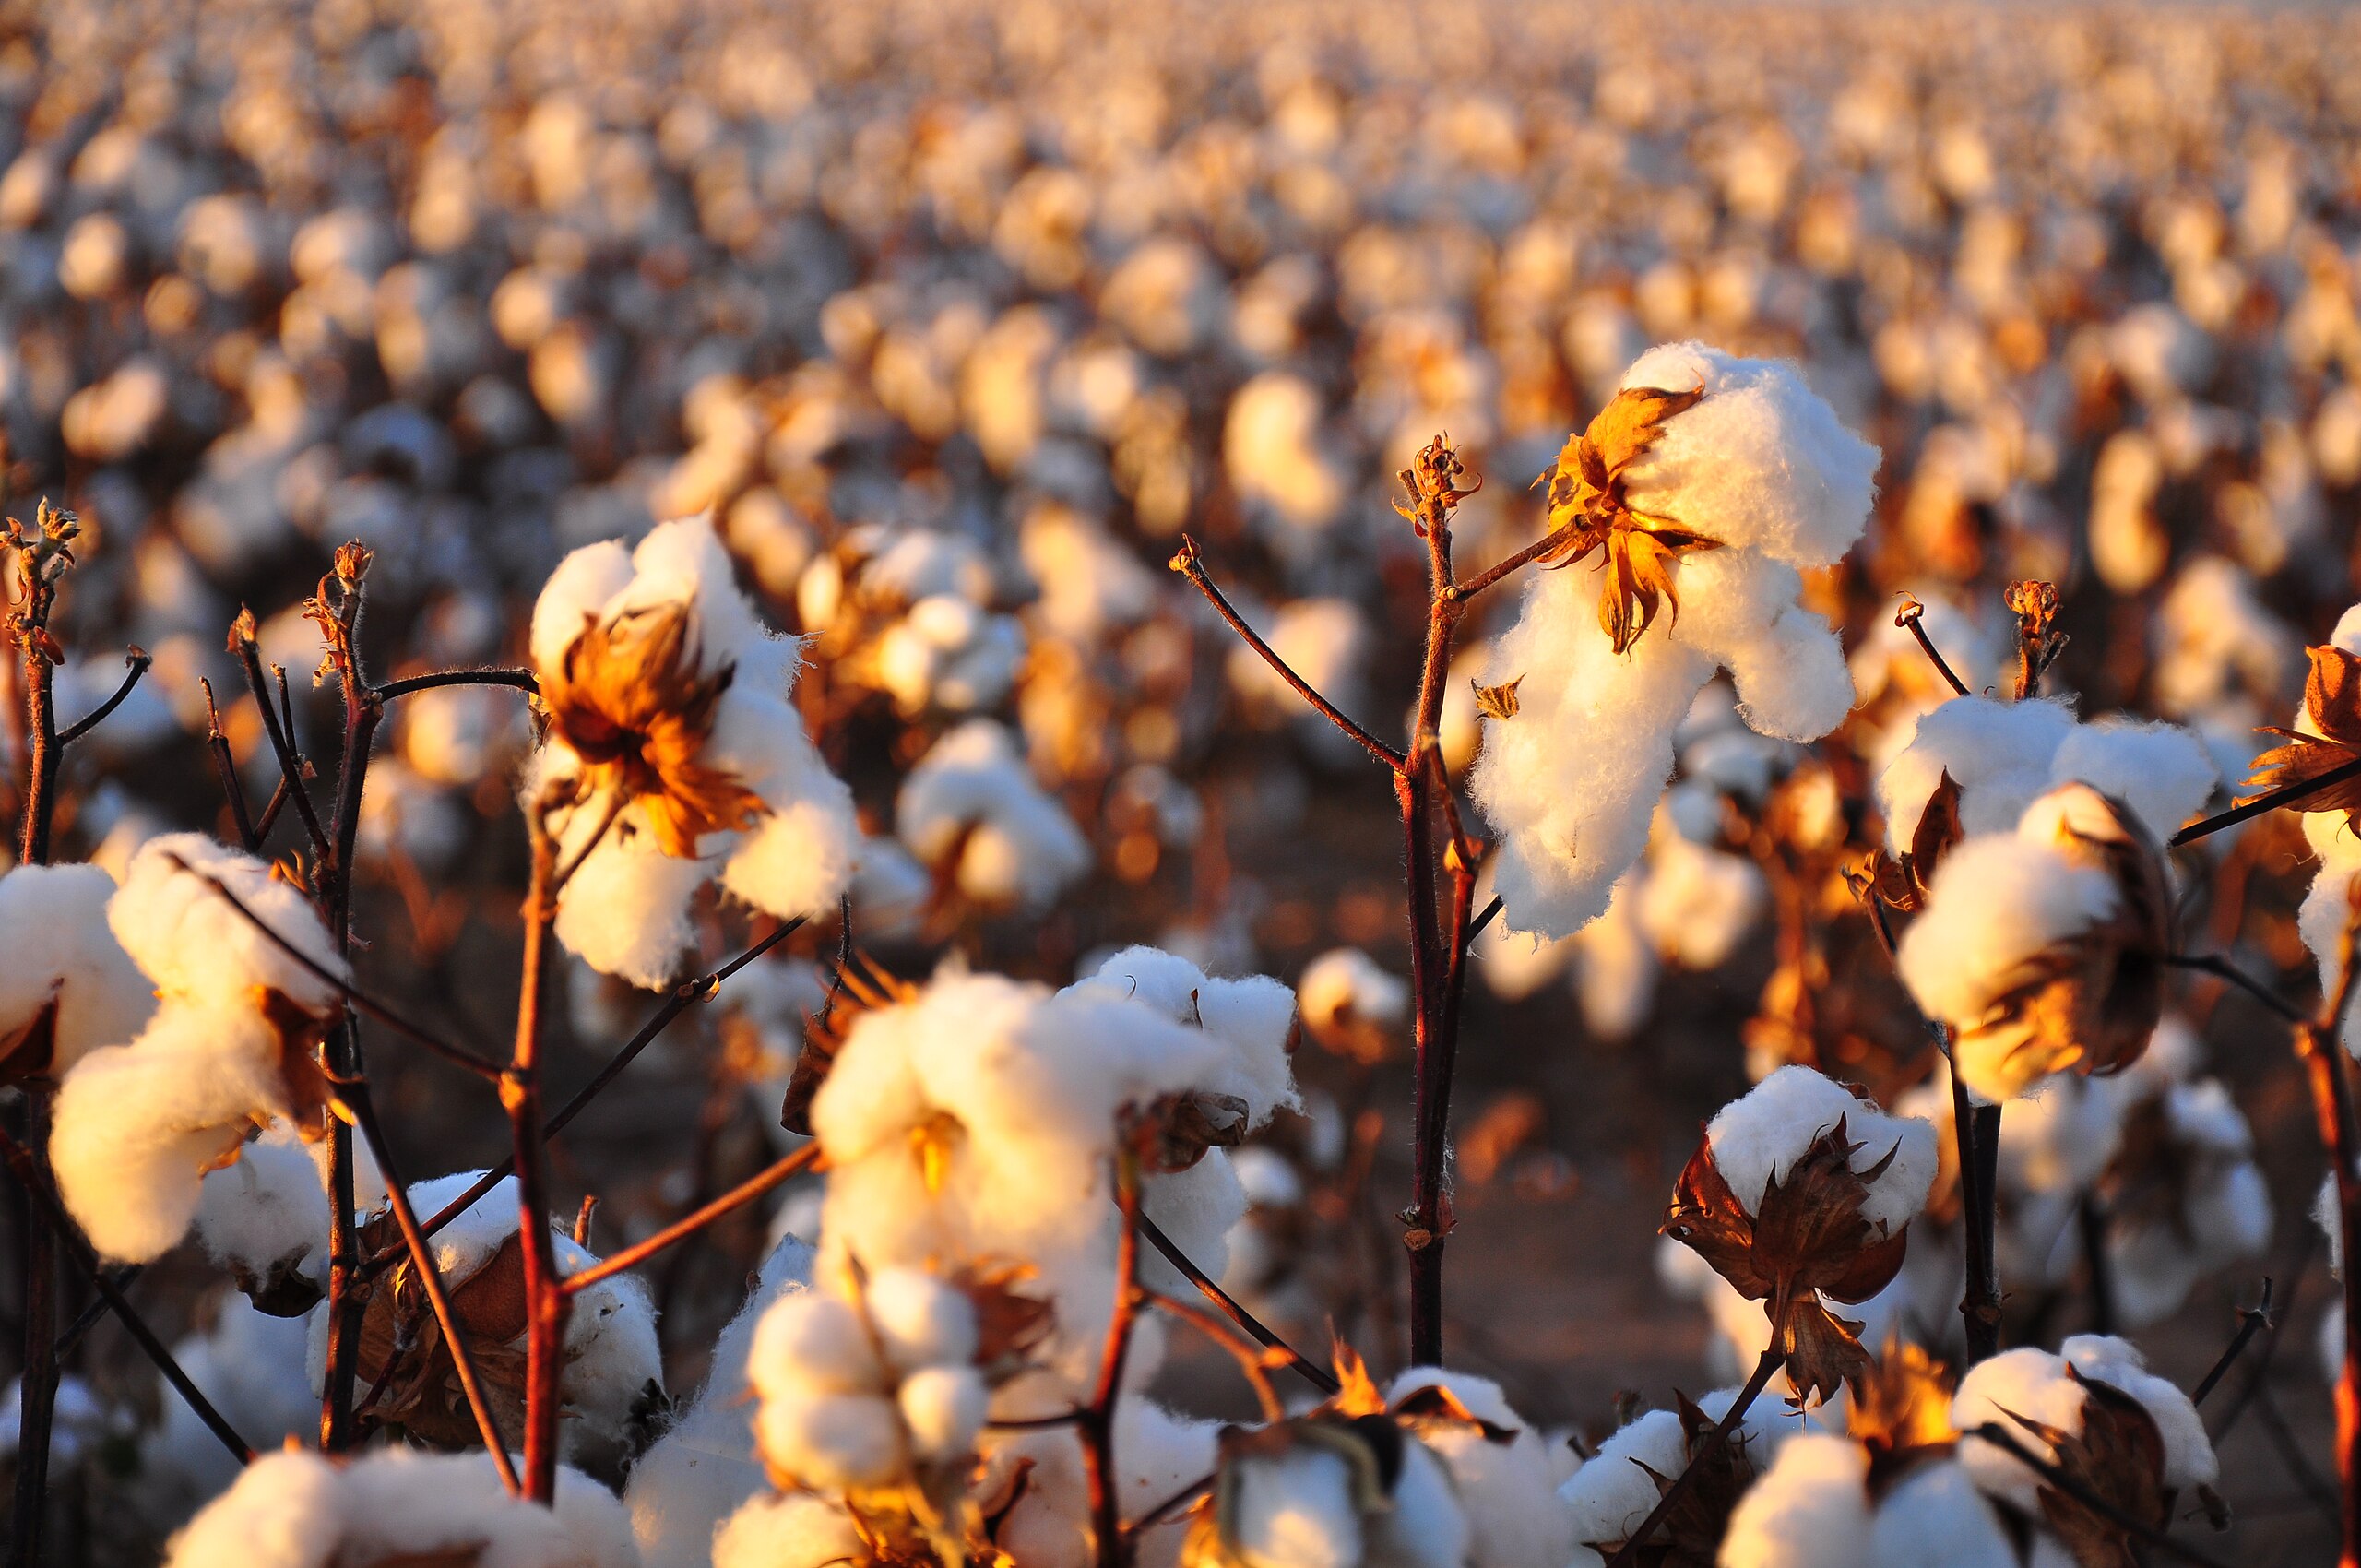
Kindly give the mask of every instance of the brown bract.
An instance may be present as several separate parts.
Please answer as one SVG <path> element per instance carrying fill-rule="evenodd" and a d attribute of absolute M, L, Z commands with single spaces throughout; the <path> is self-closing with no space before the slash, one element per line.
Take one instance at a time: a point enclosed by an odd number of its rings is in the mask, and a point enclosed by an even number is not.
<path fill-rule="evenodd" d="M 411 1441 L 451 1451 L 480 1445 L 480 1433 L 457 1374 L 455 1358 L 433 1310 L 414 1259 L 405 1255 L 389 1271 L 363 1284 L 359 1380 L 365 1397 L 355 1413 L 374 1425 L 397 1428 Z M 527 1355 L 521 1341 L 528 1324 L 521 1239 L 512 1232 L 487 1262 L 463 1279 L 446 1280 L 453 1314 L 465 1331 L 471 1363 L 481 1379 L 494 1423 L 512 1443 L 521 1438 Z M 362 1230 L 363 1253 L 403 1245 L 391 1214 L 373 1219 Z"/>
<path fill-rule="evenodd" d="M 2127 1515 L 2160 1531 L 2170 1523 L 2172 1493 L 2164 1484 L 2165 1442 L 2154 1420 L 2137 1399 L 2101 1380 L 2084 1377 L 2069 1367 L 2068 1373 L 2085 1392 L 2080 1431 L 2069 1431 L 2009 1411 L 2010 1418 L 2053 1449 L 2058 1470 Z M 2138 1568 L 2142 1560 L 2129 1531 L 2054 1485 L 2045 1484 L 2037 1494 L 2044 1520 L 2070 1553 L 2078 1568 Z"/>
<path fill-rule="evenodd" d="M 1863 1146 L 1851 1140 L 1842 1119 L 1820 1134 L 1782 1179 L 1772 1178 L 1750 1215 L 1717 1168 L 1710 1139 L 1703 1139 L 1681 1175 L 1661 1231 L 1697 1251 L 1742 1297 L 1762 1301 L 1797 1401 L 1825 1399 L 1869 1370 L 1871 1360 L 1857 1336 L 1861 1325 L 1830 1312 L 1822 1300 L 1859 1303 L 1886 1287 L 1900 1270 L 1906 1248 L 1906 1229 L 1889 1233 L 1862 1216 L 1869 1191 L 1894 1157 L 1892 1149 L 1864 1172 L 1852 1170 L 1851 1158 Z"/>
<path fill-rule="evenodd" d="M 2258 796 L 2297 789 L 2340 767 L 2361 762 L 2361 659 L 2334 646 L 2311 647 L 2305 706 L 2320 735 L 2273 727 L 2260 727 L 2286 742 L 2258 755 L 2243 788 Z M 2299 813 L 2343 812 L 2350 827 L 2361 829 L 2361 776 L 2321 788 L 2285 804 Z"/>
<path fill-rule="evenodd" d="M 1733 1510 L 1759 1475 L 1743 1432 L 1734 1432 L 1711 1456 L 1699 1457 L 1717 1423 L 1685 1396 L 1676 1396 L 1683 1436 L 1683 1465 L 1667 1475 L 1634 1458 L 1628 1461 L 1648 1474 L 1660 1498 L 1670 1490 L 1684 1468 L 1694 1472 L 1688 1487 L 1661 1524 L 1633 1556 L 1640 1568 L 1714 1568 Z M 1611 1562 L 1624 1547 L 1624 1539 L 1584 1543 Z"/>
<path fill-rule="evenodd" d="M 1576 530 L 1566 541 L 1539 558 L 1546 566 L 1561 567 L 1583 561 L 1596 550 L 1606 552 L 1606 569 L 1599 620 L 1618 653 L 1625 652 L 1651 624 L 1662 605 L 1669 605 L 1676 621 L 1679 606 L 1668 566 L 1679 555 L 1719 547 L 1719 542 L 1672 519 L 1639 512 L 1631 507 L 1625 493 L 1625 471 L 1662 434 L 1664 422 L 1689 409 L 1704 396 L 1702 386 L 1691 392 L 1626 387 L 1601 410 L 1581 435 L 1569 439 L 1548 477 L 1548 523 L 1553 529 L 1573 527 Z"/>
<path fill-rule="evenodd" d="M 2115 912 L 2073 939 L 2052 945 L 2022 965 L 2002 994 L 1967 1033 L 2005 1045 L 2011 1075 L 2023 1083 L 2069 1068 L 2085 1075 L 2108 1075 L 2130 1065 L 2143 1053 L 2162 1016 L 2166 964 L 2172 949 L 2170 894 L 2161 849 L 2122 804 L 2085 786 L 2070 786 L 2085 797 L 2076 812 L 2062 819 L 2054 846 L 2077 864 L 2104 871 L 2118 887 Z"/>
<path fill-rule="evenodd" d="M 540 671 L 540 687 L 553 729 L 587 764 L 584 794 L 612 790 L 625 805 L 637 802 L 664 854 L 693 859 L 704 835 L 750 827 L 768 812 L 764 802 L 733 774 L 700 760 L 719 699 L 734 676 L 734 664 L 701 674 L 688 605 L 631 611 L 606 622 L 590 621 L 568 647 L 557 670 Z"/>
<path fill-rule="evenodd" d="M 1965 837 L 1960 814 L 1962 789 L 1946 768 L 1921 813 L 1907 850 L 1896 859 L 1888 859 L 1881 850 L 1872 855 L 1870 872 L 1879 897 L 1896 909 L 1913 912 L 1922 909 L 1935 872 L 1944 855 Z"/>

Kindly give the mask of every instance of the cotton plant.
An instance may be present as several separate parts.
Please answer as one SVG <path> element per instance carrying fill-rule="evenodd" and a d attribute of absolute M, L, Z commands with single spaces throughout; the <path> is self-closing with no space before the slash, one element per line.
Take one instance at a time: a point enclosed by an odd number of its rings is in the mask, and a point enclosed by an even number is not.
<path fill-rule="evenodd" d="M 1673 1479 L 1696 1466 L 1699 1474 L 1691 1486 L 1696 1505 L 1665 1523 L 1663 1534 L 1650 1538 L 1661 1550 L 1709 1562 L 1728 1523 L 1730 1508 L 1799 1429 L 1798 1423 L 1752 1404 L 1742 1412 L 1731 1439 L 1716 1447 L 1711 1444 L 1711 1431 L 1740 1399 L 1742 1390 L 1725 1387 L 1670 1409 L 1649 1410 L 1613 1431 L 1558 1488 L 1558 1497 L 1570 1514 L 1573 1538 L 1572 1568 L 1602 1568 L 1636 1537 Z"/>
<path fill-rule="evenodd" d="M 1789 365 L 1735 359 L 1692 342 L 1652 350 L 1627 371 L 1620 394 L 1561 456 L 1549 481 L 1552 523 L 1573 528 L 1554 564 L 1529 582 L 1517 624 L 1498 642 L 1483 684 L 1516 693 L 1515 712 L 1489 719 L 1470 790 L 1502 843 L 1498 885 L 1511 929 L 1563 937 L 1606 910 L 1614 885 L 1644 848 L 1649 819 L 1673 764 L 1673 732 L 1716 669 L 1730 670 L 1747 725 L 1778 740 L 1811 741 L 1837 727 L 1855 700 L 1853 683 L 1833 632 L 1803 600 L 1803 572 L 1833 564 L 1860 535 L 1871 504 L 1878 453 L 1845 429 Z"/>
<path fill-rule="evenodd" d="M 106 905 L 108 928 L 159 998 L 153 1015 L 127 1040 L 89 1051 L 67 1072 L 58 1093 L 51 1152 L 62 1199 L 101 1253 L 125 1262 L 148 1262 L 180 1241 L 197 1215 L 206 1171 L 236 1161 L 250 1134 L 278 1120 L 314 1138 L 322 1135 L 327 1087 L 313 1054 L 339 1014 L 345 967 L 312 902 L 261 863 L 194 833 L 153 838 L 134 856 L 125 883 Z M 215 886 L 217 881 L 293 950 L 281 950 Z"/>
<path fill-rule="evenodd" d="M 691 902 L 707 883 L 760 911 L 783 920 L 829 911 L 851 875 L 859 841 L 849 794 L 813 748 L 789 695 L 799 664 L 799 646 L 768 633 L 735 586 L 729 558 L 706 517 L 663 523 L 631 551 L 611 540 L 567 555 L 541 591 L 531 620 L 531 654 L 550 720 L 550 735 L 527 777 L 524 798 L 537 813 L 546 802 L 559 859 L 575 869 L 559 892 L 555 931 L 561 942 L 594 968 L 651 989 L 665 985 L 693 938 Z"/>

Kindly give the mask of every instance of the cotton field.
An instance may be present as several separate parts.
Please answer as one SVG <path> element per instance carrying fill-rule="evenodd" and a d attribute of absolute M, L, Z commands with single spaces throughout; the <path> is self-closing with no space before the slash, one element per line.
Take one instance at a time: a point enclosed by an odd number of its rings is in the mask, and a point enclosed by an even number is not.
<path fill-rule="evenodd" d="M 0 1457 L 9 1568 L 2098 1568 L 2361 1563 L 2361 15 L 2330 6 L 1584 3 L 584 0 L 0 0 Z"/>

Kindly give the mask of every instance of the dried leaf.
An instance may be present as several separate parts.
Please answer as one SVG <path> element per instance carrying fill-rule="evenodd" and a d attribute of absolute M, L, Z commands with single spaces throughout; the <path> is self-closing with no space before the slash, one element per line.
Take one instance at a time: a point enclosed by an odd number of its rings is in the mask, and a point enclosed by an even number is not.
<path fill-rule="evenodd" d="M 1905 863 L 1909 876 L 1922 897 L 1943 855 L 1965 836 L 1960 814 L 1962 789 L 1946 768 L 1924 808 L 1914 832 Z"/>
<path fill-rule="evenodd" d="M 2243 789 L 2258 795 L 2292 789 L 2361 759 L 2361 659 L 2331 645 L 2310 647 L 2305 706 L 2319 735 L 2264 726 L 2264 731 L 2283 737 L 2288 742 L 2258 755 Z M 2302 813 L 2344 812 L 2349 825 L 2361 829 L 2361 778 L 2353 778 L 2289 802 L 2288 808 Z"/>
<path fill-rule="evenodd" d="M 1679 605 L 1669 566 L 1679 555 L 1719 547 L 1717 541 L 1671 520 L 1632 511 L 1624 493 L 1625 469 L 1661 435 L 1664 422 L 1694 405 L 1703 396 L 1703 388 L 1684 392 L 1645 388 L 1625 388 L 1602 410 L 1581 436 L 1568 440 L 1548 477 L 1549 519 L 1552 528 L 1576 530 L 1559 548 L 1540 557 L 1545 565 L 1568 566 L 1602 549 L 1607 552 L 1599 619 L 1617 653 L 1626 652 L 1667 604 L 1677 620 Z"/>
<path fill-rule="evenodd" d="M 1489 687 L 1471 682 L 1479 713 L 1485 717 L 1499 719 L 1514 719 L 1520 710 L 1518 689 L 1524 677 L 1519 676 L 1504 683 Z"/>

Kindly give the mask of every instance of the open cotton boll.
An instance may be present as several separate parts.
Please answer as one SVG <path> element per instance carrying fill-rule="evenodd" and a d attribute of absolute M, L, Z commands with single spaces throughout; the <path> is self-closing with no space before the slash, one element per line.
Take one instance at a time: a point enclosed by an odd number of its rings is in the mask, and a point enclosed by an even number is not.
<path fill-rule="evenodd" d="M 1390 1407 L 1422 1386 L 1446 1387 L 1474 1416 L 1514 1433 L 1506 1444 L 1454 1420 L 1419 1423 L 1418 1437 L 1449 1471 L 1470 1535 L 1467 1561 L 1480 1568 L 1563 1568 L 1574 1546 L 1572 1509 L 1557 1493 L 1557 1467 L 1544 1433 L 1518 1416 L 1494 1382 L 1473 1374 L 1416 1367 L 1401 1373 L 1385 1390 Z"/>
<path fill-rule="evenodd" d="M 979 1372 L 969 1366 L 928 1366 L 908 1375 L 896 1389 L 896 1404 L 915 1456 L 923 1461 L 951 1461 L 970 1455 L 988 1413 L 991 1395 Z"/>
<path fill-rule="evenodd" d="M 2023 980 L 2023 966 L 2039 954 L 2090 929 L 2114 913 L 2120 896 L 2112 879 L 2097 867 L 2079 864 L 2047 844 L 2011 833 L 1988 833 L 1964 839 L 1944 855 L 1932 878 L 1925 909 L 1904 932 L 1895 956 L 1901 978 L 1928 1016 L 1954 1025 L 1974 1025 Z"/>
<path fill-rule="evenodd" d="M 2073 1432 L 2081 1429 L 2085 1390 L 2065 1373 L 2066 1363 L 2058 1357 L 2038 1348 L 2027 1347 L 2003 1352 L 1975 1364 L 1963 1376 L 1952 1407 L 1952 1422 L 1964 1433 L 1990 1421 L 2016 1433 L 2037 1454 L 2048 1456 L 2047 1445 L 2019 1424 L 2016 1416 Z M 2029 1512 L 2037 1512 L 2042 1478 L 2002 1449 L 1970 1435 L 1961 1440 L 1958 1456 L 1982 1491 Z"/>
<path fill-rule="evenodd" d="M 1662 1492 L 1650 1473 L 1677 1476 L 1686 1464 L 1686 1451 L 1680 1418 L 1670 1410 L 1651 1410 L 1619 1429 L 1560 1488 L 1559 1496 L 1570 1511 L 1576 1549 L 1573 1554 L 1574 1568 L 1596 1568 L 1605 1561 L 1596 1546 L 1626 1541 L 1655 1506 Z"/>
<path fill-rule="evenodd" d="M 325 1251 L 330 1225 L 330 1206 L 312 1155 L 288 1124 L 280 1123 L 246 1146 L 235 1164 L 204 1175 L 196 1224 L 209 1256 L 236 1272 L 242 1282 L 265 1280 L 276 1271 L 297 1272 L 314 1251 Z"/>
<path fill-rule="evenodd" d="M 1233 1537 L 1240 1557 L 1253 1568 L 1360 1568 L 1364 1549 L 1362 1524 L 1351 1471 L 1343 1455 L 1325 1449 L 1297 1447 L 1273 1459 L 1252 1462 L 1236 1467 Z"/>
<path fill-rule="evenodd" d="M 2059 1358 L 2084 1377 L 2099 1379 L 2136 1399 L 2155 1420 L 2165 1443 L 2164 1483 L 2174 1490 L 2214 1483 L 2219 1478 L 2218 1461 L 2202 1421 L 2189 1396 L 2171 1381 L 2148 1372 L 2143 1356 L 2130 1341 L 2112 1336 L 2085 1335 L 2070 1337 L 2060 1346 Z"/>
<path fill-rule="evenodd" d="M 1341 1038 L 1357 1028 L 1370 1028 L 1381 1031 L 1397 1028 L 1406 1017 L 1409 997 L 1407 981 L 1385 970 L 1358 947 L 1343 947 L 1320 954 L 1304 967 L 1296 988 L 1297 1004 L 1306 1028 L 1319 1039 Z"/>
<path fill-rule="evenodd" d="M 872 1392 L 885 1385 L 885 1374 L 860 1308 L 835 1296 L 803 1292 L 784 1297 L 765 1312 L 756 1324 L 746 1363 L 746 1379 L 758 1394 L 768 1396 L 800 1390 L 836 1393 Z"/>
<path fill-rule="evenodd" d="M 1705 396 L 1666 423 L 1663 434 L 1625 470 L 1626 494 L 1641 512 L 1674 518 L 1728 545 L 1750 546 L 1776 559 L 1809 567 L 1833 564 L 1858 539 L 1872 504 L 1880 454 L 1844 426 L 1832 407 L 1809 389 L 1795 365 L 1782 362 L 1739 359 L 1692 341 L 1658 346 L 1643 354 L 1625 371 L 1621 386 L 1686 392 L 1702 386 Z"/>
<path fill-rule="evenodd" d="M 1844 1120 L 1848 1140 L 1857 1146 L 1849 1161 L 1855 1173 L 1865 1173 L 1892 1155 L 1891 1162 L 1870 1185 L 1861 1209 L 1862 1218 L 1890 1233 L 1904 1225 L 1923 1206 L 1938 1165 L 1933 1127 L 1922 1121 L 1892 1116 L 1810 1067 L 1791 1064 L 1780 1069 L 1715 1115 L 1706 1129 L 1715 1165 L 1738 1202 L 1752 1215 L 1771 1181 L 1782 1180 L 1819 1136 Z"/>
<path fill-rule="evenodd" d="M 1803 1433 L 1784 1443 L 1770 1467 L 1737 1502 L 1716 1560 L 1721 1568 L 1872 1568 L 1871 1523 L 1867 1490 L 1869 1454 L 1858 1443 L 1829 1434 Z"/>
<path fill-rule="evenodd" d="M 19 865 L 0 875 L 0 941 L 5 941 L 11 961 L 0 968 L 0 1059 L 6 1059 L 20 1045 L 43 1010 L 54 1005 L 46 1070 L 53 1075 L 64 1073 L 94 1048 L 125 1042 L 136 1034 L 154 1008 L 152 984 L 120 945 L 109 924 L 108 909 L 117 887 L 113 877 L 95 864 Z"/>
<path fill-rule="evenodd" d="M 1289 1051 L 1297 1008 L 1297 995 L 1281 982 L 1265 975 L 1216 980 L 1186 958 L 1154 947 L 1136 945 L 1109 956 L 1088 978 L 1062 992 L 1062 996 L 1130 997 L 1179 1023 L 1197 1025 L 1229 1048 L 1219 1068 L 1193 1088 L 1235 1096 L 1247 1102 L 1249 1129 L 1261 1125 L 1278 1109 L 1300 1109 Z"/>
<path fill-rule="evenodd" d="M 1871 1525 L 1867 1562 L 1880 1565 L 1918 1564 L 1928 1568 L 2023 1568 L 2006 1526 L 1975 1485 L 1972 1474 L 1956 1460 L 1944 1460 L 1916 1467 L 1882 1498 Z"/>
<path fill-rule="evenodd" d="M 1875 789 L 1890 853 L 1907 851 L 1926 806 L 1947 772 L 1960 790 L 1959 812 L 1964 831 L 1971 836 L 2013 829 L 2027 804 L 2051 785 L 2053 763 L 2076 721 L 2072 710 L 2060 702 L 2043 698 L 2012 704 L 1983 696 L 1956 696 L 1919 717 L 1911 742 L 1891 759 L 1879 776 Z"/>
<path fill-rule="evenodd" d="M 894 1402 L 884 1395 L 817 1393 L 808 1390 L 792 1390 L 764 1397 L 754 1418 L 757 1444 L 774 1472 L 826 1490 L 880 1486 L 896 1479 L 908 1466 L 905 1434 Z"/>
<path fill-rule="evenodd" d="M 400 1559 L 463 1558 L 483 1568 L 635 1568 L 636 1558 L 623 1510 L 612 1496 L 575 1471 L 562 1470 L 552 1507 L 508 1495 L 486 1455 L 430 1455 L 397 1447 L 373 1451 L 340 1467 L 309 1451 L 295 1449 L 266 1454 L 246 1467 L 231 1489 L 191 1521 L 167 1549 L 166 1568 L 327 1568 L 337 1563 Z"/>
<path fill-rule="evenodd" d="M 2191 731 L 2171 724 L 2103 719 L 2073 728 L 2062 739 L 2051 761 L 2049 783 L 2084 782 L 2126 803 L 2153 838 L 2162 844 L 2200 811 L 2220 782 L 2218 773 L 2202 742 Z"/>
<path fill-rule="evenodd" d="M 710 1550 L 716 1563 L 721 1562 L 717 1527 L 767 1488 L 767 1478 L 754 1453 L 747 1369 L 753 1337 L 772 1302 L 808 1289 L 813 1251 L 791 1237 L 775 1247 L 759 1272 L 753 1292 L 721 1333 L 715 1345 L 705 1384 L 669 1429 L 629 1469 L 624 1493 L 644 1568 L 706 1568 Z M 825 1541 L 822 1519 L 804 1521 L 814 1541 Z M 776 1515 L 769 1521 L 786 1528 L 792 1521 Z M 766 1559 L 750 1568 L 777 1568 Z"/>
<path fill-rule="evenodd" d="M 860 1562 L 867 1557 L 867 1546 L 851 1515 L 841 1503 L 801 1491 L 751 1499 L 722 1523 L 711 1539 L 711 1568 L 825 1568 L 830 1564 Z M 649 1568 L 662 1568 L 657 1560 L 649 1560 Z"/>
<path fill-rule="evenodd" d="M 254 1011 L 218 1012 L 174 1001 L 164 1005 L 133 1043 L 92 1051 L 67 1075 L 57 1096 L 50 1153 L 62 1199 L 94 1245 L 108 1259 L 148 1262 L 179 1242 L 196 1217 L 206 1167 L 236 1151 L 249 1124 L 291 1111 L 279 1068 L 278 1035 Z"/>
<path fill-rule="evenodd" d="M 1697 843 L 1660 824 L 1652 837 L 1644 877 L 1639 881 L 1635 916 L 1658 954 L 1693 970 L 1712 970 L 1726 961 L 1757 921 L 1768 899 L 1769 889 L 1761 869 L 1750 860 Z"/>
<path fill-rule="evenodd" d="M 313 905 L 294 886 L 275 877 L 264 862 L 219 844 L 203 834 L 181 833 L 151 838 L 132 857 L 124 884 L 108 905 L 108 923 L 124 949 L 162 993 L 203 1002 L 209 1006 L 252 1011 L 255 987 L 276 991 L 314 1016 L 329 1014 L 338 1003 L 338 987 L 300 963 L 234 909 L 204 877 L 216 877 L 235 895 L 240 904 L 324 971 L 343 978 L 347 968 Z"/>
<path fill-rule="evenodd" d="M 905 778 L 896 802 L 896 835 L 922 864 L 938 867 L 955 853 L 960 889 L 979 902 L 1038 909 L 1089 870 L 1090 847 L 1063 807 L 1038 787 L 1005 726 L 979 718 L 954 729 L 939 739 Z"/>

